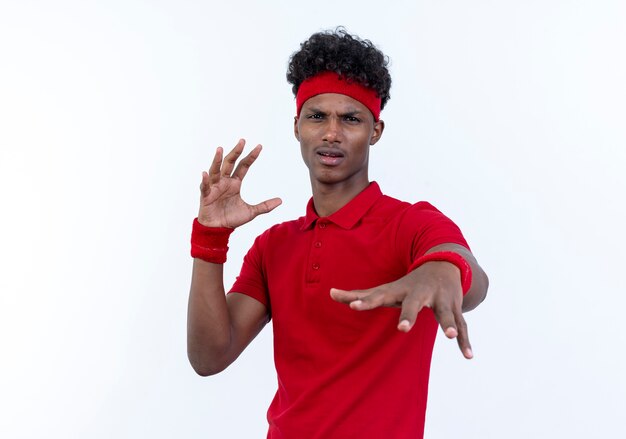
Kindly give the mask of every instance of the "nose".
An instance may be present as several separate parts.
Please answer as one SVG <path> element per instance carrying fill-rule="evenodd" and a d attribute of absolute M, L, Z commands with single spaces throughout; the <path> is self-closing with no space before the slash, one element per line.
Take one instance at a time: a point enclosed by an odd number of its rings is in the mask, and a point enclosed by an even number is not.
<path fill-rule="evenodd" d="M 327 122 L 324 131 L 323 140 L 330 143 L 337 143 L 341 141 L 341 129 L 339 121 L 335 117 L 330 117 Z"/>

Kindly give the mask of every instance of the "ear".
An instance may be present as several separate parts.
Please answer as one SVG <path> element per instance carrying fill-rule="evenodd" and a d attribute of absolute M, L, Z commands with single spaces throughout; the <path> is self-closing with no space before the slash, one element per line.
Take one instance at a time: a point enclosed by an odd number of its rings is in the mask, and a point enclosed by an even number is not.
<path fill-rule="evenodd" d="M 375 144 L 379 141 L 382 136 L 385 126 L 385 124 L 383 120 L 378 120 L 380 121 L 374 122 L 373 131 L 373 133 L 370 140 L 370 145 L 374 145 Z"/>
<path fill-rule="evenodd" d="M 294 135 L 297 140 L 300 141 L 300 138 L 298 126 L 298 120 L 299 122 L 298 116 L 294 116 Z"/>

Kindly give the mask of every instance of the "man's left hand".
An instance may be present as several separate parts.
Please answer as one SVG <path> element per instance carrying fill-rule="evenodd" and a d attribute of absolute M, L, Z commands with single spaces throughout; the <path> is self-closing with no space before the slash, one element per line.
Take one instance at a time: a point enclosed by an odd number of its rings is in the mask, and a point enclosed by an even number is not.
<path fill-rule="evenodd" d="M 375 309 L 382 306 L 391 307 L 400 307 L 401 311 L 397 330 L 408 332 L 413 326 L 420 310 L 424 307 L 428 307 L 432 309 L 436 318 L 445 334 L 449 339 L 456 338 L 460 349 L 466 359 L 471 359 L 473 355 L 468 335 L 467 325 L 462 314 L 463 296 L 461 285 L 460 271 L 455 265 L 444 261 L 431 261 L 425 263 L 396 281 L 365 290 L 356 290 L 348 291 L 332 288 L 330 294 L 333 299 L 339 302 L 347 304 L 353 309 L 360 311 Z"/>

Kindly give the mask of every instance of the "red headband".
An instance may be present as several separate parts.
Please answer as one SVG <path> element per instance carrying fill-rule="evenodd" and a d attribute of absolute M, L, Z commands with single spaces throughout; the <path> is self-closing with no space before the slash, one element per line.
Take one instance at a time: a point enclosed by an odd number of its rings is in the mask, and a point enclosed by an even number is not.
<path fill-rule="evenodd" d="M 299 116 L 303 105 L 307 100 L 314 96 L 325 93 L 336 93 L 346 95 L 360 102 L 370 110 L 374 117 L 375 121 L 379 120 L 381 108 L 381 99 L 374 90 L 352 81 L 347 80 L 336 73 L 331 71 L 325 71 L 309 78 L 302 82 L 299 88 L 296 96 L 297 116 Z"/>

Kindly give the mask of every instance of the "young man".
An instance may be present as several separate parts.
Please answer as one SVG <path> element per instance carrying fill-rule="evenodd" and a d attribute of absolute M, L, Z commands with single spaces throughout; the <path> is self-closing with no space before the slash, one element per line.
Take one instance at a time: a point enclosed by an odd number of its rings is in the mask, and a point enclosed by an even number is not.
<path fill-rule="evenodd" d="M 222 148 L 218 148 L 209 172 L 202 175 L 200 210 L 192 231 L 193 272 L 188 317 L 188 354 L 195 371 L 203 376 L 218 373 L 232 363 L 269 320 L 273 321 L 278 390 L 268 412 L 269 438 L 421 438 L 423 433 L 431 355 L 438 324 L 449 338 L 456 338 L 465 358 L 473 357 L 462 312 L 475 308 L 485 297 L 488 283 L 457 226 L 430 204 L 422 202 L 413 205 L 383 195 L 377 184 L 368 180 L 369 147 L 379 141 L 385 128 L 379 114 L 389 98 L 390 79 L 385 56 L 372 45 L 341 30 L 312 35 L 291 58 L 287 77 L 296 96 L 295 134 L 310 176 L 312 196 L 303 217 L 274 226 L 258 237 L 246 256 L 239 276 L 226 297 L 223 282 L 223 271 L 229 234 L 237 227 L 278 206 L 282 201 L 275 197 L 252 207 L 239 197 L 242 180 L 262 149 L 260 145 L 239 161 L 245 145 L 242 139 L 224 158 Z"/>

